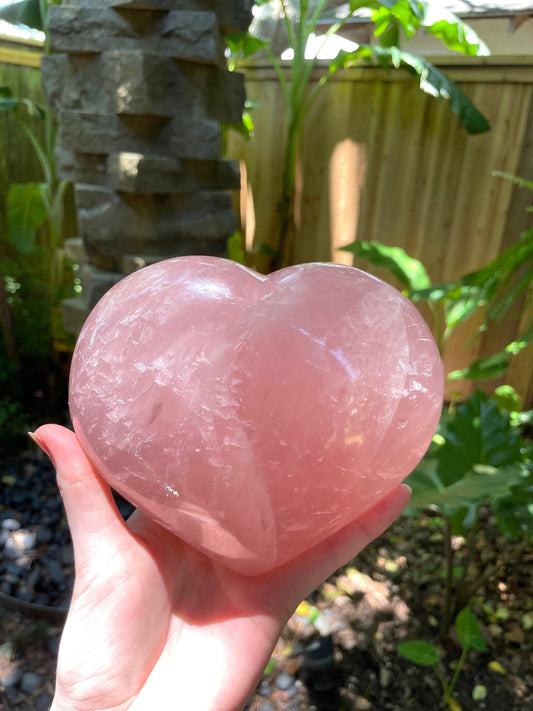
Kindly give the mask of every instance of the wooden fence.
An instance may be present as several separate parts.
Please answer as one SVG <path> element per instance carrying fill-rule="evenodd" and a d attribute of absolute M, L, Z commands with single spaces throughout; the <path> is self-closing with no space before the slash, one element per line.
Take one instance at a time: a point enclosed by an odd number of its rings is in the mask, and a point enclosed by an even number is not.
<path fill-rule="evenodd" d="M 352 264 L 351 256 L 337 248 L 358 239 L 379 240 L 390 246 L 399 246 L 424 263 L 433 281 L 451 280 L 481 266 L 518 239 L 531 217 L 525 210 L 532 194 L 493 174 L 497 170 L 533 179 L 533 61 L 515 65 L 511 57 L 504 66 L 494 61 L 442 68 L 466 92 L 491 123 L 491 132 L 469 137 L 446 105 L 422 93 L 414 80 L 404 72 L 368 68 L 338 72 L 322 91 L 307 117 L 299 160 L 300 189 L 299 198 L 300 228 L 293 261 L 334 261 Z M 255 128 L 253 139 L 248 143 L 232 132 L 229 138 L 229 155 L 242 162 L 245 178 L 240 202 L 247 242 L 275 244 L 287 115 L 279 82 L 270 67 L 249 64 L 242 70 L 246 76 L 248 97 L 260 105 L 253 113 Z M 532 299 L 520 302 L 498 327 L 470 344 L 479 319 L 457 329 L 445 352 L 446 371 L 465 366 L 476 354 L 490 354 L 504 346 L 533 321 Z M 530 405 L 533 400 L 533 348 L 526 349 L 514 361 L 505 381 L 515 386 Z M 459 388 L 465 394 L 469 385 L 462 383 Z"/>

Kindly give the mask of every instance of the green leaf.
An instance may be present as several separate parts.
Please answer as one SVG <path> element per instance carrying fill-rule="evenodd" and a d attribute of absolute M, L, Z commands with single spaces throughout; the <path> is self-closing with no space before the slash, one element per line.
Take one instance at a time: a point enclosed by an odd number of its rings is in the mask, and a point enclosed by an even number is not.
<path fill-rule="evenodd" d="M 7 85 L 0 85 L 0 111 L 6 112 L 15 109 L 19 103 L 19 99 L 16 97 L 14 97 L 11 88 Z"/>
<path fill-rule="evenodd" d="M 487 688 L 483 685 L 478 684 L 473 687 L 472 693 L 472 699 L 475 701 L 481 701 L 487 697 Z"/>
<path fill-rule="evenodd" d="M 397 651 L 405 658 L 413 663 L 424 666 L 433 666 L 440 661 L 440 655 L 438 649 L 432 644 L 422 641 L 410 641 L 402 643 L 398 646 Z"/>
<path fill-rule="evenodd" d="M 510 416 L 511 424 L 515 427 L 533 427 L 533 410 L 527 410 L 529 411 L 514 412 L 510 412 Z"/>
<path fill-rule="evenodd" d="M 261 242 L 252 249 L 253 252 L 271 258 L 276 256 L 276 252 L 269 244 L 265 242 Z"/>
<path fill-rule="evenodd" d="M 448 374 L 447 379 L 451 381 L 463 379 L 476 380 L 491 379 L 499 377 L 506 372 L 510 364 L 512 357 L 517 354 L 526 347 L 533 338 L 533 327 L 518 339 L 510 343 L 501 351 L 490 356 L 481 356 L 472 361 L 465 369 L 452 371 Z"/>
<path fill-rule="evenodd" d="M 226 124 L 229 128 L 235 131 L 247 140 L 250 140 L 253 134 L 254 130 L 254 125 L 252 117 L 248 111 L 243 111 L 241 123 Z"/>
<path fill-rule="evenodd" d="M 6 112 L 11 111 L 20 107 L 25 107 L 28 117 L 35 118 L 44 119 L 46 115 L 46 108 L 43 106 L 34 102 L 27 98 L 14 97 L 10 87 L 6 85 L 0 85 L 0 111 Z"/>
<path fill-rule="evenodd" d="M 276 667 L 276 660 L 272 657 L 269 661 L 263 672 L 263 675 L 268 675 L 272 673 Z"/>
<path fill-rule="evenodd" d="M 18 250 L 22 254 L 28 254 L 34 249 L 36 231 L 45 221 L 48 216 L 47 185 L 38 183 L 26 183 L 22 184 L 11 184 L 7 199 L 7 217 L 8 229 L 7 238 Z"/>
<path fill-rule="evenodd" d="M 477 465 L 488 465 L 495 468 L 514 466 L 522 463 L 521 446 L 521 435 L 510 423 L 509 414 L 500 412 L 496 401 L 489 399 L 480 391 L 476 391 L 463 403 L 447 421 L 441 432 L 445 442 L 436 453 L 438 476 L 446 487 L 459 480 L 468 472 L 474 471 Z"/>
<path fill-rule="evenodd" d="M 246 264 L 246 251 L 244 245 L 244 241 L 242 233 L 236 230 L 227 240 L 227 251 L 229 259 L 230 259 L 240 264 Z"/>
<path fill-rule="evenodd" d="M 452 576 L 454 580 L 459 580 L 463 577 L 464 573 L 464 567 L 459 565 L 457 565 L 452 567 Z"/>
<path fill-rule="evenodd" d="M 452 371 L 447 375 L 447 380 L 452 381 L 466 379 L 476 381 L 496 378 L 502 376 L 509 368 L 511 357 L 507 352 L 502 351 L 491 356 L 479 357 L 470 363 L 466 368 Z"/>
<path fill-rule="evenodd" d="M 497 321 L 501 320 L 510 307 L 515 301 L 519 294 L 528 289 L 533 280 L 533 262 L 530 267 L 517 279 L 502 297 L 490 304 L 483 328 L 491 321 Z M 506 287 L 514 276 L 519 267 L 526 267 L 526 261 L 530 260 L 533 255 L 527 255 L 526 259 L 515 268 L 512 268 L 500 281 L 498 287 L 502 286 Z"/>
<path fill-rule="evenodd" d="M 406 515 L 413 515 L 432 506 L 437 507 L 450 519 L 454 533 L 464 533 L 475 520 L 477 508 L 487 500 L 501 511 L 502 520 L 514 510 L 506 502 L 513 502 L 514 507 L 531 505 L 533 496 L 523 494 L 533 483 L 529 470 L 530 455 L 519 429 L 511 423 L 508 413 L 500 411 L 497 402 L 480 392 L 476 392 L 450 416 L 443 418 L 439 427 L 439 439 L 444 440 L 440 446 L 432 445 L 429 453 L 406 480 L 413 490 Z M 518 526 L 523 533 L 530 527 L 529 510 L 522 509 L 507 525 L 508 529 L 516 532 Z"/>
<path fill-rule="evenodd" d="M 399 28 L 397 23 L 392 23 L 381 35 L 379 39 L 380 46 L 386 47 L 399 46 L 400 42 L 400 35 Z M 376 36 L 379 33 L 375 32 Z"/>
<path fill-rule="evenodd" d="M 330 64 L 330 74 L 342 67 L 347 67 L 353 65 L 360 65 L 362 61 L 376 59 L 381 63 L 385 62 L 395 68 L 404 67 L 410 72 L 418 76 L 421 89 L 436 98 L 446 100 L 449 104 L 451 110 L 459 115 L 461 125 L 471 134 L 479 134 L 490 129 L 489 123 L 457 85 L 427 60 L 403 51 L 396 47 L 384 47 L 377 45 L 367 45 L 361 44 L 358 49 L 352 52 L 341 52 Z"/>
<path fill-rule="evenodd" d="M 480 305 L 487 304 L 487 308 L 485 320 L 480 330 L 484 330 L 491 321 L 498 321 L 503 317 L 511 305 L 521 293 L 528 289 L 533 280 L 533 230 L 523 233 L 519 242 L 515 243 L 496 256 L 493 260 L 483 267 L 462 277 L 456 284 L 457 291 L 452 290 L 446 297 L 458 302 L 471 300 L 471 304 L 475 311 L 475 300 Z M 450 324 L 454 318 L 453 312 L 450 317 Z"/>
<path fill-rule="evenodd" d="M 527 535 L 529 539 L 533 538 L 533 482 L 526 482 L 521 486 L 513 487 L 509 496 L 498 500 L 492 504 L 492 509 L 497 521 L 498 528 L 501 533 L 512 540 L 518 540 Z"/>
<path fill-rule="evenodd" d="M 342 247 L 341 249 L 367 261 L 376 266 L 386 268 L 403 284 L 413 290 L 424 289 L 430 285 L 430 279 L 422 263 L 408 255 L 402 248 L 387 246 L 377 241 L 362 241 L 358 241 Z"/>
<path fill-rule="evenodd" d="M 392 27 L 402 28 L 407 37 L 413 36 L 420 27 L 420 23 L 424 15 L 422 3 L 409 0 L 398 0 L 395 2 L 382 2 L 378 0 L 381 6 L 371 14 L 372 21 L 375 26 L 374 36 L 379 36 L 389 31 Z M 394 44 L 399 47 L 399 41 Z"/>
<path fill-rule="evenodd" d="M 522 188 L 526 188 L 533 191 L 533 181 L 529 181 L 522 178 L 505 172 L 499 171 L 493 171 L 492 175 L 501 177 L 507 179 L 511 180 L 514 184 Z"/>
<path fill-rule="evenodd" d="M 413 503 L 420 497 L 426 502 L 426 496 L 432 497 L 435 492 L 445 488 L 436 471 L 437 463 L 436 458 L 427 456 L 418 465 L 409 476 L 407 481 L 412 491 L 409 503 L 409 507 L 418 508 Z M 431 497 L 428 503 L 423 505 L 423 509 L 431 504 Z"/>
<path fill-rule="evenodd" d="M 226 41 L 228 48 L 232 54 L 237 55 L 242 58 L 250 57 L 251 56 L 259 51 L 267 48 L 269 43 L 259 38 L 252 35 L 248 32 L 241 32 L 238 33 L 226 35 Z"/>
<path fill-rule="evenodd" d="M 8 112 L 13 110 L 17 108 L 20 102 L 18 98 L 14 97 L 13 98 L 5 97 L 0 97 L 0 112 Z"/>
<path fill-rule="evenodd" d="M 20 98 L 19 103 L 24 106 L 25 106 L 28 116 L 42 120 L 46 118 L 47 111 L 46 107 L 36 103 L 26 98 Z"/>
<path fill-rule="evenodd" d="M 421 24 L 428 32 L 441 40 L 449 49 L 471 56 L 485 56 L 490 55 L 490 50 L 471 27 L 462 21 L 454 14 L 435 2 L 424 3 L 425 11 Z"/>
<path fill-rule="evenodd" d="M 380 7 L 372 13 L 372 20 L 376 27 L 375 35 L 379 36 L 388 31 L 394 23 L 400 25 L 407 37 L 412 37 L 422 26 L 428 32 L 442 41 L 447 48 L 471 56 L 485 56 L 490 54 L 488 47 L 479 37 L 473 29 L 454 14 L 437 2 L 418 2 L 411 0 L 401 0 L 394 2 L 378 0 Z"/>
<path fill-rule="evenodd" d="M 461 287 L 455 292 L 449 292 L 448 297 L 444 302 L 445 318 L 447 329 L 453 329 L 459 324 L 469 319 L 480 307 L 486 303 L 486 299 L 484 294 L 481 289 L 474 287 Z"/>
<path fill-rule="evenodd" d="M 524 470 L 517 466 L 500 469 L 496 469 L 491 473 L 476 473 L 472 471 L 464 473 L 462 478 L 448 486 L 436 487 L 432 490 L 428 487 L 416 494 L 412 493 L 409 505 L 410 509 L 422 510 L 432 505 L 437 506 L 450 515 L 456 512 L 460 512 L 460 519 L 463 524 L 468 509 L 473 506 L 480 505 L 486 499 L 493 501 L 509 495 L 512 486 L 521 483 L 524 476 Z M 406 482 L 411 486 L 411 476 Z M 469 528 L 468 524 L 464 527 Z"/>
<path fill-rule="evenodd" d="M 22 24 L 32 29 L 41 31 L 45 31 L 45 20 L 41 13 L 41 5 L 40 0 L 20 0 L 19 2 L 15 2 L 0 8 L 0 19 L 15 25 Z"/>
<path fill-rule="evenodd" d="M 248 111 L 243 111 L 242 118 L 242 124 L 249 138 L 252 135 L 254 130 L 254 124 L 251 115 Z"/>
<path fill-rule="evenodd" d="M 463 649 L 467 650 L 472 649 L 479 651 L 486 651 L 486 645 L 481 633 L 478 622 L 473 612 L 468 608 L 464 608 L 457 616 L 455 623 L 456 630 Z"/>
<path fill-rule="evenodd" d="M 309 624 L 312 625 L 315 623 L 320 616 L 320 612 L 319 609 L 314 606 L 310 606 Z"/>

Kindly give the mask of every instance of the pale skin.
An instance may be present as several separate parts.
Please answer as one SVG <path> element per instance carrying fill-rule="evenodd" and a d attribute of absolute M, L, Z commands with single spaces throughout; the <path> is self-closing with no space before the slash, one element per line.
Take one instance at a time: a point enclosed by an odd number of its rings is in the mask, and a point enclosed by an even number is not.
<path fill-rule="evenodd" d="M 243 576 L 214 563 L 138 511 L 125 523 L 117 510 L 109 488 L 90 465 L 73 432 L 55 425 L 44 425 L 32 436 L 49 455 L 55 465 L 74 545 L 76 575 L 73 597 L 60 645 L 55 696 L 51 711 L 164 711 L 172 709 L 193 709 L 197 711 L 239 711 L 245 704 L 258 681 L 286 621 L 301 600 L 387 528 L 406 506 L 410 489 L 401 485 L 365 515 L 305 554 L 272 572 L 258 576 Z"/>

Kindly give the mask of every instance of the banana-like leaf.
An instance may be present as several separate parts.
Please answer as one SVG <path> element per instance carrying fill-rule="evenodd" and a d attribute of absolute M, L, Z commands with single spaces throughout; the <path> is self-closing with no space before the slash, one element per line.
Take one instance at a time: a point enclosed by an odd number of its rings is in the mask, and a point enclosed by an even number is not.
<path fill-rule="evenodd" d="M 421 25 L 431 34 L 437 37 L 450 49 L 471 56 L 490 56 L 490 50 L 473 29 L 454 14 L 446 9 L 438 2 L 425 3 L 425 12 Z"/>
<path fill-rule="evenodd" d="M 388 246 L 376 241 L 358 241 L 344 246 L 341 249 L 367 261 L 376 266 L 386 268 L 403 284 L 411 290 L 418 290 L 427 288 L 430 284 L 430 279 L 422 263 L 418 260 L 411 257 L 401 248 Z"/>
<path fill-rule="evenodd" d="M 474 30 L 457 16 L 437 2 L 423 2 L 415 0 L 378 0 L 367 5 L 371 8 L 376 8 L 372 13 L 372 20 L 376 27 L 375 35 L 382 37 L 388 33 L 394 28 L 398 30 L 401 28 L 407 37 L 411 37 L 422 27 L 429 33 L 441 40 L 448 49 L 470 56 L 485 56 L 490 55 L 490 51 Z"/>
<path fill-rule="evenodd" d="M 41 12 L 41 5 L 39 0 L 20 0 L 19 2 L 15 2 L 0 8 L 0 19 L 11 24 L 16 25 L 21 24 L 33 29 L 41 31 L 45 31 L 45 22 Z"/>
<path fill-rule="evenodd" d="M 471 134 L 477 134 L 490 130 L 490 125 L 487 120 L 454 82 L 427 60 L 403 51 L 396 47 L 389 47 L 366 45 L 360 45 L 357 50 L 350 52 L 341 51 L 337 57 L 331 61 L 329 69 L 330 75 L 341 68 L 362 64 L 364 61 L 377 60 L 383 66 L 403 67 L 411 73 L 417 75 L 421 89 L 436 98 L 446 100 L 452 111 L 458 114 L 462 126 Z"/>
<path fill-rule="evenodd" d="M 382 37 L 380 41 L 383 46 L 393 46 L 382 41 L 385 36 L 393 34 L 397 34 L 399 39 L 399 31 L 401 27 L 407 37 L 413 36 L 419 29 L 424 16 L 424 10 L 422 3 L 409 0 L 404 0 L 393 2 L 386 0 L 378 0 L 377 4 L 377 9 L 372 12 L 371 19 L 375 26 L 374 36 Z M 399 41 L 396 41 L 394 46 L 399 46 Z"/>

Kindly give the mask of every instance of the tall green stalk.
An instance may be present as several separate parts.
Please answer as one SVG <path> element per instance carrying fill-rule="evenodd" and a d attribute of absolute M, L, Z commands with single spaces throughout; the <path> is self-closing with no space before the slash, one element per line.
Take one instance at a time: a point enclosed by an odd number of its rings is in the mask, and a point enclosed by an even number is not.
<path fill-rule="evenodd" d="M 18 98 L 13 96 L 7 85 L 0 96 L 0 110 L 11 114 L 30 143 L 38 160 L 43 176 L 43 183 L 27 183 L 14 186 L 8 197 L 8 239 L 23 257 L 30 254 L 39 245 L 44 248 L 46 256 L 43 261 L 46 271 L 43 282 L 51 315 L 50 326 L 50 340 L 54 338 L 54 311 L 58 303 L 59 294 L 64 281 L 65 258 L 62 250 L 65 193 L 69 183 L 57 179 L 54 152 L 57 123 L 54 113 L 24 97 Z M 60 0 L 28 0 L 26 12 L 33 20 L 35 28 L 45 32 L 44 54 L 50 53 L 50 46 L 48 30 L 49 12 L 52 4 L 58 4 Z M 44 140 L 36 131 L 33 122 L 37 116 L 44 123 Z M 25 12 L 21 6 L 17 13 Z"/>
<path fill-rule="evenodd" d="M 290 67 L 290 85 L 286 80 L 281 65 L 275 56 L 269 51 L 270 58 L 282 87 L 288 113 L 288 125 L 283 165 L 282 190 L 279 206 L 279 229 L 277 243 L 272 265 L 275 270 L 290 264 L 292 249 L 296 235 L 296 222 L 298 217 L 295 213 L 296 193 L 296 173 L 302 133 L 305 119 L 312 105 L 329 78 L 329 73 L 323 74 L 317 84 L 310 90 L 310 79 L 318 58 L 306 59 L 305 52 L 311 34 L 315 32 L 318 22 L 327 4 L 327 0 L 321 0 L 311 15 L 308 0 L 300 0 L 300 13 L 295 28 L 291 22 L 287 8 L 286 1 L 281 1 L 283 16 L 289 42 L 294 54 Z M 364 6 L 365 2 L 351 3 L 351 13 L 336 23 L 327 31 L 323 43 L 340 29 L 356 10 Z"/>
<path fill-rule="evenodd" d="M 295 213 L 297 163 L 305 118 L 318 95 L 334 73 L 345 67 L 361 65 L 370 60 L 377 60 L 381 66 L 405 67 L 420 78 L 420 89 L 448 101 L 451 109 L 460 115 L 462 125 L 472 134 L 488 130 L 489 124 L 457 86 L 430 63 L 401 50 L 398 45 L 401 33 L 409 37 L 422 27 L 440 39 L 450 48 L 470 55 L 489 54 L 488 49 L 472 30 L 450 13 L 428 13 L 425 4 L 409 0 L 393 3 L 383 0 L 353 0 L 347 4 L 346 16 L 332 22 L 323 39 L 323 44 L 340 30 L 360 9 L 365 7 L 370 10 L 379 44 L 361 45 L 354 51 L 339 53 L 322 73 L 314 86 L 310 86 L 312 73 L 316 67 L 318 51 L 314 58 L 307 59 L 305 54 L 310 35 L 314 34 L 327 6 L 327 0 L 319 0 L 313 10 L 310 0 L 299 0 L 299 16 L 292 22 L 289 10 L 289 0 L 280 0 L 282 17 L 289 46 L 293 51 L 293 57 L 286 70 L 269 48 L 268 43 L 245 33 L 228 37 L 230 49 L 236 52 L 227 64 L 235 70 L 239 58 L 253 55 L 256 51 L 261 50 L 267 53 L 280 84 L 287 109 L 288 119 L 279 207 L 279 229 L 274 250 L 273 268 L 280 268 L 290 263 L 299 218 Z M 265 0 L 258 1 L 258 5 L 265 5 Z"/>

